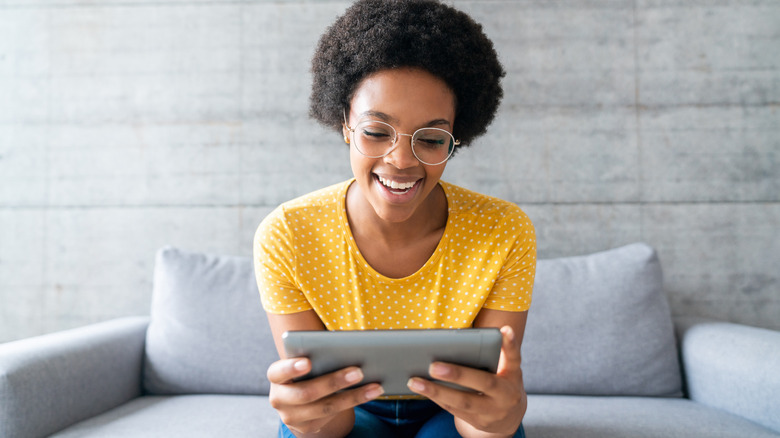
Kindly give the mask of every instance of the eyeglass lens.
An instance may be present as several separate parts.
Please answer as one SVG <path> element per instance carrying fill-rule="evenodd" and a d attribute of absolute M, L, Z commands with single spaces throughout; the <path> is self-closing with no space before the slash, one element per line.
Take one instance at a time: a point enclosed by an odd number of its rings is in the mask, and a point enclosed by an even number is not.
<path fill-rule="evenodd" d="M 392 126 L 383 122 L 369 120 L 359 123 L 354 130 L 354 140 L 359 152 L 369 157 L 376 158 L 387 155 L 395 147 L 396 132 Z M 426 164 L 440 164 L 447 160 L 454 149 L 454 139 L 450 133 L 444 130 L 436 128 L 422 128 L 414 133 L 412 140 L 412 150 L 415 156 L 422 162 Z"/>

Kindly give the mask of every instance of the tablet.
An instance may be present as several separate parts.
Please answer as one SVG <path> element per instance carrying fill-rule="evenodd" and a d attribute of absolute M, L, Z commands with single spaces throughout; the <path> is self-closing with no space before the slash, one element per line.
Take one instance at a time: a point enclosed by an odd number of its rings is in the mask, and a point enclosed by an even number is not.
<path fill-rule="evenodd" d="M 282 337 L 287 357 L 308 357 L 312 363 L 312 371 L 300 380 L 312 378 L 350 366 L 360 366 L 365 377 L 357 386 L 375 382 L 382 383 L 386 396 L 417 395 L 408 389 L 407 382 L 411 377 L 423 377 L 429 379 L 428 369 L 431 362 L 440 361 L 462 365 L 495 373 L 499 358 L 502 339 L 500 331 L 494 328 L 473 329 L 433 329 L 342 331 L 287 331 Z M 454 384 L 441 382 L 448 386 L 465 389 Z"/>

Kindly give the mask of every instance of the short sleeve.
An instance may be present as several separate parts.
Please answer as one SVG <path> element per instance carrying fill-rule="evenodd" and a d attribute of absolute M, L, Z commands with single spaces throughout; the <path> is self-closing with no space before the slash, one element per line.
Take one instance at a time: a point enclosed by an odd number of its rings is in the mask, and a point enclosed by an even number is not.
<path fill-rule="evenodd" d="M 503 224 L 514 238 L 511 246 L 491 291 L 483 306 L 490 309 L 520 312 L 530 308 L 534 282 L 536 263 L 536 241 L 534 227 L 530 220 L 523 212 L 518 215 L 508 215 L 508 220 Z"/>
<path fill-rule="evenodd" d="M 295 270 L 295 238 L 286 221 L 283 207 L 279 207 L 267 216 L 258 227 L 254 237 L 253 256 L 255 275 L 263 306 L 267 312 L 277 314 L 295 313 L 311 309 L 312 307 L 301 290 L 297 285 Z"/>

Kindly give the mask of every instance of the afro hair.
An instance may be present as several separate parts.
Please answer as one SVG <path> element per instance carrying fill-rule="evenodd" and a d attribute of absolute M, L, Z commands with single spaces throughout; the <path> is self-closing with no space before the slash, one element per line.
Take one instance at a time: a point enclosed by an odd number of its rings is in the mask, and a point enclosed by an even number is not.
<path fill-rule="evenodd" d="M 500 82 L 505 73 L 491 41 L 484 33 L 481 26 L 465 13 L 434 0 L 358 0 L 332 24 L 321 37 L 312 60 L 313 85 L 310 100 L 310 115 L 324 125 L 340 131 L 343 123 L 343 110 L 347 108 L 356 89 L 364 78 L 378 71 L 402 67 L 420 68 L 440 78 L 450 87 L 456 97 L 456 121 L 453 135 L 465 146 L 484 132 L 495 116 L 503 94 Z"/>

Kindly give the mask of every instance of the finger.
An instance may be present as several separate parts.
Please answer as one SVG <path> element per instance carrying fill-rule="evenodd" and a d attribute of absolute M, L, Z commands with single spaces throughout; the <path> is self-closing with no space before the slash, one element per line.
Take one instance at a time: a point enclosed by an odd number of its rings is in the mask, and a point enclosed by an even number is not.
<path fill-rule="evenodd" d="M 497 374 L 504 375 L 508 373 L 519 372 L 521 364 L 521 359 L 520 344 L 519 344 L 514 331 L 511 326 L 506 325 L 501 328 L 502 338 L 502 344 L 498 367 L 497 368 Z"/>
<path fill-rule="evenodd" d="M 373 383 L 357 388 L 348 390 L 325 397 L 314 402 L 298 406 L 294 409 L 284 410 L 284 413 L 280 413 L 282 421 L 286 424 L 292 424 L 307 423 L 334 416 L 340 412 L 346 410 L 375 399 L 384 393 L 384 389 L 378 383 Z"/>
<path fill-rule="evenodd" d="M 479 393 L 473 392 L 468 392 L 452 388 L 424 379 L 417 377 L 409 379 L 408 386 L 413 392 L 423 395 L 441 407 L 457 417 L 462 418 L 468 417 L 484 409 L 484 405 L 485 397 Z"/>
<path fill-rule="evenodd" d="M 284 384 L 278 385 L 274 388 L 274 402 L 281 406 L 292 405 L 302 405 L 314 402 L 329 396 L 341 390 L 345 389 L 358 383 L 363 379 L 362 371 L 356 367 L 349 367 L 344 369 L 308 380 L 297 382 L 289 382 Z"/>
<path fill-rule="evenodd" d="M 267 371 L 267 377 L 269 382 L 279 384 L 286 383 L 293 380 L 294 378 L 306 375 L 311 369 L 311 362 L 306 358 L 291 358 L 289 359 L 283 359 L 275 362 L 270 365 Z"/>
<path fill-rule="evenodd" d="M 496 397 L 502 392 L 503 386 L 499 384 L 500 380 L 497 375 L 490 372 L 463 366 L 440 362 L 433 362 L 429 367 L 429 374 L 435 379 L 458 384 L 459 385 L 487 395 L 492 397 Z"/>
<path fill-rule="evenodd" d="M 502 429 L 516 430 L 522 417 L 512 416 L 512 411 L 516 411 L 515 407 L 510 406 L 508 412 L 506 402 L 494 400 L 482 394 L 465 392 L 417 377 L 409 380 L 408 385 L 412 391 L 425 396 L 455 417 L 460 419 L 480 430 L 491 431 L 503 434 Z"/>

